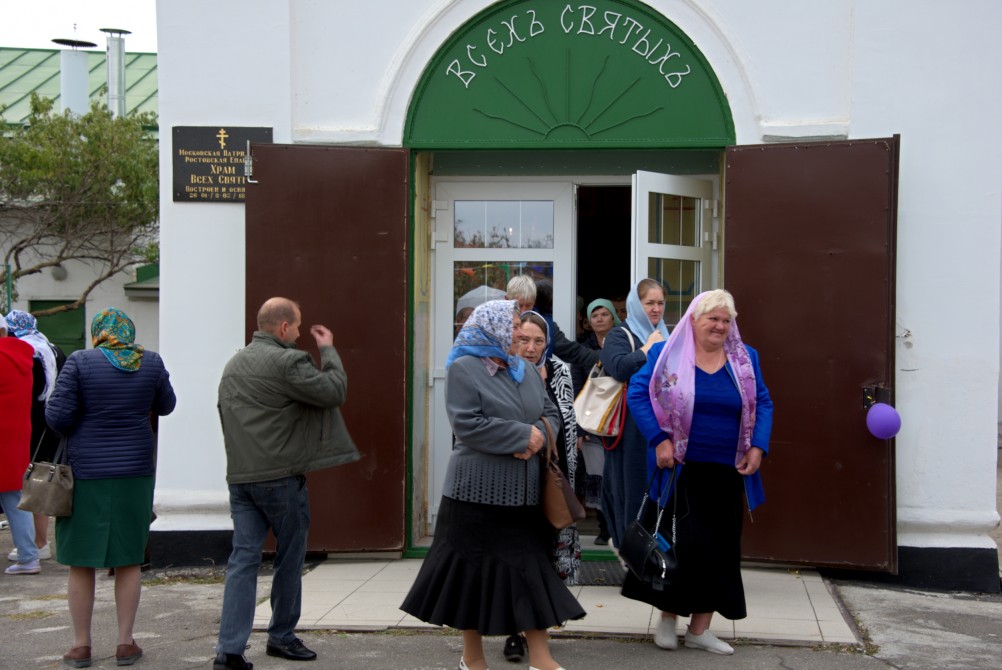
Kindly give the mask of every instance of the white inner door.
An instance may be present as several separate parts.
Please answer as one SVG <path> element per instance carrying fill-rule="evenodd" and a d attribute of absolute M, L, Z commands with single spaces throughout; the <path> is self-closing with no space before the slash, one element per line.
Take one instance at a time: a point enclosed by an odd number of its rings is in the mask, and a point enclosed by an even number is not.
<path fill-rule="evenodd" d="M 713 267 L 717 237 L 713 216 L 713 181 L 705 179 L 639 171 L 633 177 L 633 209 L 632 280 L 634 284 L 645 277 L 659 281 L 666 289 L 665 323 L 671 329 L 676 325 L 695 296 L 713 286 Z"/>
<path fill-rule="evenodd" d="M 526 182 L 434 180 L 433 184 L 433 289 L 432 358 L 430 424 L 431 440 L 428 469 L 428 532 L 433 533 L 442 491 L 442 485 L 452 446 L 452 433 L 445 410 L 445 363 L 465 308 L 474 307 L 487 299 L 503 298 L 508 279 L 519 274 L 528 274 L 537 279 L 546 278 L 553 280 L 554 317 L 565 332 L 574 333 L 574 275 L 573 186 L 571 182 Z"/>

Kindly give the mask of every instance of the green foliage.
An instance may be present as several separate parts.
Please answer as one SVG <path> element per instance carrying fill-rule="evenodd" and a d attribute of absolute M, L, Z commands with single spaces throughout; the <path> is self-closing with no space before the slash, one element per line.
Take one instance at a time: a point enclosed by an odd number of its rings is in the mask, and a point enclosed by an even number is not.
<path fill-rule="evenodd" d="M 158 225 L 158 144 L 149 129 L 156 127 L 156 116 L 148 113 L 115 118 L 96 102 L 85 115 L 53 113 L 53 101 L 33 96 L 28 124 L 9 126 L 0 140 L 0 248 L 14 280 L 72 260 L 84 261 L 95 269 L 95 282 L 84 288 L 78 305 L 97 284 L 134 264 L 155 256 Z M 0 287 L 4 282 L 4 270 L 0 266 Z"/>

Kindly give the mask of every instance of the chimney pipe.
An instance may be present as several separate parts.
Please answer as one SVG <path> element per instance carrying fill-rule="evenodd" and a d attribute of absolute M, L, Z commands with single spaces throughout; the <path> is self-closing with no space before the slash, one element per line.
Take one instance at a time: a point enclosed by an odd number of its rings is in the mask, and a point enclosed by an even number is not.
<path fill-rule="evenodd" d="M 89 78 L 88 53 L 83 51 L 77 51 L 79 47 L 93 48 L 97 45 L 91 42 L 72 39 L 54 39 L 53 42 L 67 48 L 62 49 L 60 53 L 60 99 L 62 111 L 69 110 L 78 115 L 86 114 L 89 108 L 89 98 L 88 83 Z"/>
<path fill-rule="evenodd" d="M 108 89 L 108 108 L 115 117 L 124 116 L 126 111 L 125 88 L 125 61 L 124 36 L 132 33 L 127 30 L 112 28 L 102 28 L 101 31 L 107 33 L 107 67 Z"/>

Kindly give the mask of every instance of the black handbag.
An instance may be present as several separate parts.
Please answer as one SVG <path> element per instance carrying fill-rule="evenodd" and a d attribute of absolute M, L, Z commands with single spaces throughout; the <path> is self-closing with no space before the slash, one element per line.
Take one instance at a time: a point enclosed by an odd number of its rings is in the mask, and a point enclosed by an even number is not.
<path fill-rule="evenodd" d="M 658 509 L 656 521 L 652 530 L 648 531 L 643 524 L 644 511 L 649 500 L 649 491 L 659 471 L 655 471 L 648 485 L 636 519 L 629 524 L 624 533 L 619 550 L 620 556 L 637 579 L 646 584 L 656 591 L 662 591 L 671 584 L 678 566 L 675 550 L 675 541 L 677 497 L 672 496 L 673 502 L 671 540 L 667 547 L 659 546 L 658 533 L 665 510 L 665 504 L 676 483 L 678 467 L 672 469 L 671 477 L 661 496 L 657 501 Z"/>

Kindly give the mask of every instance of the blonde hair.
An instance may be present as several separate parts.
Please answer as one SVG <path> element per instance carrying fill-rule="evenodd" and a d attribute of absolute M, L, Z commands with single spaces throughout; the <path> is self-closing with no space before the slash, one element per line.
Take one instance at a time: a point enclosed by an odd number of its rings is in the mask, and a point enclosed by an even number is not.
<path fill-rule="evenodd" d="M 723 289 L 716 289 L 707 292 L 694 309 L 692 315 L 692 319 L 697 319 L 704 314 L 719 308 L 725 309 L 732 319 L 736 318 L 737 314 L 733 297 L 729 292 Z"/>

